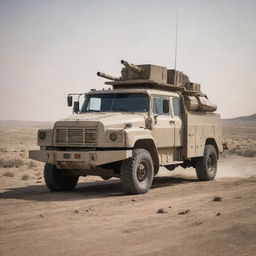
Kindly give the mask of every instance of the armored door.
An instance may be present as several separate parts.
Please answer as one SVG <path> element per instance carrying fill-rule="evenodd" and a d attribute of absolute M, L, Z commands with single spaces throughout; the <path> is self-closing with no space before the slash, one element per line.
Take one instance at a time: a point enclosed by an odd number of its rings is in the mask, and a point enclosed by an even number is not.
<path fill-rule="evenodd" d="M 175 146 L 175 123 L 172 116 L 171 105 L 171 103 L 169 97 L 159 96 L 153 96 L 152 99 L 152 104 L 153 126 L 152 133 L 157 148 L 170 148 Z"/>

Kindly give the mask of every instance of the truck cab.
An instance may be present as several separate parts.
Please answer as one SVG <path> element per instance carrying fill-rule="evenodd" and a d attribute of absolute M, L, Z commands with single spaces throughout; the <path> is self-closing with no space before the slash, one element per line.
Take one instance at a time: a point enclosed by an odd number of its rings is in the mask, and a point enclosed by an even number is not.
<path fill-rule="evenodd" d="M 198 84 L 191 83 L 185 74 L 172 70 L 168 71 L 165 67 L 150 65 L 136 65 L 121 61 L 124 66 L 121 77 L 117 78 L 98 72 L 99 76 L 110 79 L 105 83 L 113 87 L 109 90 L 92 90 L 85 94 L 85 100 L 80 108 L 78 102 L 74 102 L 74 115 L 56 122 L 53 129 L 38 130 L 38 144 L 41 150 L 33 150 L 29 152 L 30 158 L 36 160 L 45 162 L 44 176 L 46 184 L 51 191 L 69 191 L 74 189 L 80 176 L 92 175 L 101 177 L 105 180 L 114 177 L 120 178 L 124 192 L 130 194 L 146 193 L 150 189 L 154 177 L 158 172 L 161 165 L 173 171 L 177 166 L 195 167 L 199 180 L 213 180 L 217 171 L 217 162 L 219 155 L 223 150 L 222 146 L 221 123 L 219 114 L 215 113 L 216 108 L 200 90 Z M 68 95 L 68 105 L 72 105 L 72 95 Z"/>

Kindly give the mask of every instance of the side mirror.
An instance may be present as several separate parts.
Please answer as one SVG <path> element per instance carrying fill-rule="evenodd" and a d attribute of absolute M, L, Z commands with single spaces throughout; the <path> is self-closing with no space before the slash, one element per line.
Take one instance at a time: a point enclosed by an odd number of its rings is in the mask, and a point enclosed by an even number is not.
<path fill-rule="evenodd" d="M 67 103 L 69 107 L 71 107 L 73 103 L 73 99 L 71 95 L 68 95 L 67 98 Z"/>
<path fill-rule="evenodd" d="M 75 113 L 79 113 L 80 110 L 79 101 L 74 101 L 73 112 Z"/>
<path fill-rule="evenodd" d="M 164 99 L 163 102 L 163 113 L 169 113 L 169 100 L 168 99 Z"/>

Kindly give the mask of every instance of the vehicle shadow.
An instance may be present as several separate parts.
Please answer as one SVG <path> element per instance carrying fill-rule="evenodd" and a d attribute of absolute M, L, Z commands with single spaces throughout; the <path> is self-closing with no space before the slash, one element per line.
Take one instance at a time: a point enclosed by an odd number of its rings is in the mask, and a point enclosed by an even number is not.
<path fill-rule="evenodd" d="M 127 196 L 123 193 L 120 180 L 111 180 L 109 181 L 99 181 L 79 183 L 74 191 L 70 192 L 51 192 L 47 189 L 46 185 L 32 185 L 24 187 L 8 188 L 7 191 L 0 193 L 0 199 L 16 199 L 38 201 L 52 201 L 50 202 L 59 201 L 68 201 L 89 199 L 96 198 L 105 198 L 117 196 Z M 197 179 L 180 177 L 155 177 L 151 189 L 155 190 L 162 187 L 172 186 L 187 183 L 193 182 L 197 182 Z"/>

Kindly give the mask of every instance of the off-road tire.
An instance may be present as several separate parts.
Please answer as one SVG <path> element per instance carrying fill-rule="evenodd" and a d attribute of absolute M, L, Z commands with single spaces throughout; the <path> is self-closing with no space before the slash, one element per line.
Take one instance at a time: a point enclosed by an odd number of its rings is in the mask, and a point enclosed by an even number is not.
<path fill-rule="evenodd" d="M 122 182 L 122 186 L 125 193 L 130 194 L 141 194 L 145 193 L 149 190 L 151 186 L 153 181 L 154 171 L 154 167 L 152 158 L 150 154 L 147 150 L 138 148 L 133 150 L 132 157 L 127 159 L 122 162 L 121 166 L 120 177 Z"/>
<path fill-rule="evenodd" d="M 50 164 L 46 164 L 44 170 L 44 179 L 46 184 L 49 189 L 50 190 L 54 192 L 68 191 L 72 191 L 75 187 L 78 181 L 79 177 L 80 176 L 74 175 L 73 175 L 67 170 L 57 169 L 55 165 Z"/>
<path fill-rule="evenodd" d="M 198 179 L 204 181 L 209 181 L 214 179 L 216 175 L 217 171 L 217 153 L 215 147 L 212 145 L 207 145 L 209 144 L 205 145 L 204 154 L 204 156 L 196 159 L 195 162 L 195 166 Z"/>

